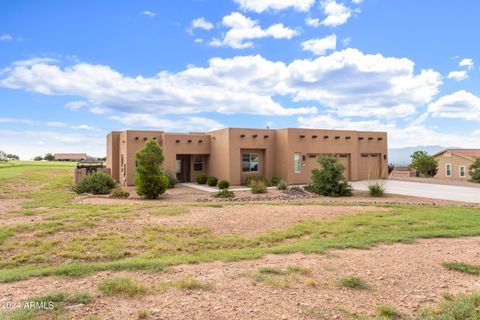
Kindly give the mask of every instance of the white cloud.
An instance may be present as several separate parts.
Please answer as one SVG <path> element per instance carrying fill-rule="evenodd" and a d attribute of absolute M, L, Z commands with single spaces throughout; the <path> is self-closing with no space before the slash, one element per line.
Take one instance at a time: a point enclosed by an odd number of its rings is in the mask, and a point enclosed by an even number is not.
<path fill-rule="evenodd" d="M 325 55 L 327 50 L 335 50 L 336 48 L 336 36 L 337 35 L 333 34 L 332 35 L 322 38 L 311 39 L 304 42 L 302 42 L 302 49 L 305 51 L 310 51 L 316 55 Z"/>
<path fill-rule="evenodd" d="M 263 12 L 267 10 L 276 10 L 274 11 L 290 8 L 300 11 L 308 11 L 313 4 L 314 4 L 315 0 L 233 0 L 239 4 L 242 10 L 246 10 L 253 11 L 259 13 Z"/>
<path fill-rule="evenodd" d="M 199 17 L 201 18 L 194 19 L 191 23 L 192 28 L 197 28 L 206 30 L 210 30 L 214 28 L 214 26 L 211 22 L 207 21 L 204 17 Z"/>
<path fill-rule="evenodd" d="M 463 67 L 467 67 L 468 70 L 470 70 L 474 67 L 474 63 L 472 59 L 468 58 L 466 58 L 462 59 L 459 63 L 459 66 Z"/>
<path fill-rule="evenodd" d="M 306 25 L 310 26 L 311 27 L 315 27 L 313 28 L 320 26 L 321 22 L 319 18 L 315 18 L 307 17 L 305 20 Z"/>
<path fill-rule="evenodd" d="M 197 38 L 193 41 L 196 43 L 203 43 L 203 39 L 201 38 Z"/>
<path fill-rule="evenodd" d="M 472 137 L 466 138 L 463 136 L 441 132 L 423 125 L 412 123 L 400 128 L 395 122 L 382 122 L 378 120 L 356 121 L 349 119 L 338 119 L 325 115 L 307 118 L 303 117 L 298 118 L 299 127 L 312 128 L 318 128 L 348 130 L 371 131 L 386 131 L 388 135 L 389 148 L 398 148 L 422 145 L 435 145 L 452 146 L 470 148 L 478 147 L 478 138 Z"/>
<path fill-rule="evenodd" d="M 346 49 L 312 60 L 295 60 L 288 66 L 289 74 L 287 85 L 293 92 L 294 101 L 315 101 L 332 108 L 340 115 L 349 116 L 404 117 L 413 114 L 418 106 L 429 103 L 434 95 L 438 94 L 438 88 L 442 83 L 440 74 L 432 70 L 421 70 L 417 75 L 414 71 L 414 64 L 410 59 L 388 58 L 379 54 L 373 55 L 364 54 L 356 49 Z"/>
<path fill-rule="evenodd" d="M 322 25 L 327 26 L 333 27 L 345 24 L 352 14 L 352 12 L 350 8 L 341 3 L 337 3 L 336 0 L 326 0 L 322 2 L 323 11 L 326 17 L 321 23 Z"/>
<path fill-rule="evenodd" d="M 258 23 L 259 22 L 246 17 L 238 12 L 234 12 L 229 15 L 224 17 L 222 21 L 222 24 L 230 29 L 226 32 L 224 39 L 220 40 L 215 38 L 210 42 L 210 45 L 215 46 L 229 46 L 236 49 L 241 49 L 253 47 L 253 42 L 249 41 L 250 40 L 268 37 L 272 37 L 276 39 L 290 39 L 296 35 L 297 35 L 297 31 L 293 29 L 286 27 L 282 23 L 272 25 L 264 30 Z"/>
<path fill-rule="evenodd" d="M 124 125 L 136 127 L 140 126 L 157 128 L 159 130 L 169 131 L 194 132 L 205 132 L 225 127 L 220 123 L 214 120 L 202 117 L 188 117 L 183 119 L 175 120 L 160 118 L 153 115 L 145 114 L 130 114 L 123 116 L 113 116 L 109 118 L 118 121 Z"/>
<path fill-rule="evenodd" d="M 50 121 L 45 123 L 48 127 L 52 127 L 63 128 L 69 126 L 66 123 L 57 121 Z"/>
<path fill-rule="evenodd" d="M 25 131 L 17 130 L 0 130 L 0 135 L 2 138 L 0 141 L 0 150 L 19 155 L 23 159 L 31 159 L 38 155 L 42 156 L 47 153 L 78 153 L 86 153 L 92 156 L 104 157 L 106 153 L 105 138 L 103 134 L 97 134 L 92 135 L 86 134 L 45 131 L 35 131 L 29 130 Z"/>
<path fill-rule="evenodd" d="M 73 111 L 79 110 L 80 109 L 89 105 L 87 102 L 83 101 L 73 101 L 65 104 L 65 107 Z"/>
<path fill-rule="evenodd" d="M 7 34 L 2 34 L 4 35 L 0 35 L 0 41 L 9 41 L 13 40 L 13 37 L 11 35 Z"/>
<path fill-rule="evenodd" d="M 480 97 L 477 96 L 465 90 L 461 90 L 448 95 L 443 96 L 428 106 L 428 110 L 434 117 L 453 118 L 468 120 L 480 120 Z"/>
<path fill-rule="evenodd" d="M 468 75 L 466 71 L 452 71 L 448 74 L 447 78 L 452 79 L 456 79 L 454 80 L 460 81 L 464 80 L 468 78 Z"/>
<path fill-rule="evenodd" d="M 141 15 L 152 18 L 156 16 L 156 13 L 155 13 L 151 11 L 146 10 L 142 11 L 138 14 Z"/>
<path fill-rule="evenodd" d="M 343 39 L 342 40 L 342 44 L 344 47 L 348 47 L 350 45 L 351 41 L 351 37 L 347 37 Z"/>
<path fill-rule="evenodd" d="M 356 4 L 360 4 L 363 0 L 352 0 L 352 3 Z"/>
<path fill-rule="evenodd" d="M 312 114 L 318 111 L 315 107 L 289 107 L 291 99 L 295 102 L 306 102 L 310 105 L 321 105 L 342 116 L 355 116 L 387 118 L 405 117 L 414 114 L 418 107 L 430 103 L 442 83 L 440 74 L 432 70 L 421 70 L 415 73 L 413 61 L 407 59 L 365 54 L 355 49 L 347 49 L 314 59 L 295 60 L 288 64 L 268 60 L 259 55 L 228 58 L 212 58 L 206 67 L 191 67 L 176 73 L 163 71 L 152 77 L 137 76 L 133 77 L 126 76 L 106 66 L 81 63 L 63 68 L 53 64 L 41 63 L 30 65 L 15 65 L 6 72 L 0 82 L 0 86 L 15 89 L 21 89 L 42 94 L 80 97 L 103 111 L 114 110 L 130 113 L 155 114 L 191 114 L 209 112 L 228 114 L 241 113 L 263 115 L 298 115 Z"/>
<path fill-rule="evenodd" d="M 24 124 L 31 125 L 29 124 L 34 124 L 34 121 L 28 119 L 24 119 L 6 118 L 0 118 L 0 123 L 9 123 Z"/>

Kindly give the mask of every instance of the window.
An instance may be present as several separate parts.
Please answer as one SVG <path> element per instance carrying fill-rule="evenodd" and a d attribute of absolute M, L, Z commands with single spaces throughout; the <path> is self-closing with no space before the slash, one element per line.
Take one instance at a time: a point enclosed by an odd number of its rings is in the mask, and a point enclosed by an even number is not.
<path fill-rule="evenodd" d="M 301 171 L 301 154 L 299 153 L 294 153 L 294 172 L 296 173 L 300 173 Z"/>
<path fill-rule="evenodd" d="M 466 167 L 462 165 L 462 166 L 459 167 L 459 171 L 460 177 L 465 177 L 466 175 Z"/>
<path fill-rule="evenodd" d="M 452 175 L 452 165 L 450 164 L 446 164 L 446 175 L 447 177 L 451 177 Z"/>
<path fill-rule="evenodd" d="M 178 159 L 176 161 L 176 173 L 179 174 L 181 173 L 181 161 L 182 160 Z"/>
<path fill-rule="evenodd" d="M 193 170 L 197 172 L 202 171 L 203 171 L 203 156 L 201 155 L 195 155 L 194 157 Z"/>
<path fill-rule="evenodd" d="M 242 154 L 242 172 L 258 172 L 259 170 L 259 158 L 258 154 L 254 153 L 244 153 L 246 154 Z"/>

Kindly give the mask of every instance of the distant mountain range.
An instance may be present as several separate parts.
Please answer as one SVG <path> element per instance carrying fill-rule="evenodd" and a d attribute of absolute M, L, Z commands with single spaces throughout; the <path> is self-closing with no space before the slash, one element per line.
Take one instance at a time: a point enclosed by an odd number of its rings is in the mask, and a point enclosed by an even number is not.
<path fill-rule="evenodd" d="M 425 151 L 430 154 L 434 154 L 447 148 L 437 145 L 432 146 L 418 146 L 414 147 L 394 148 L 388 148 L 389 156 L 388 154 L 389 159 L 389 163 L 392 163 L 396 165 L 406 165 L 410 164 L 411 160 L 410 156 L 416 151 Z"/>

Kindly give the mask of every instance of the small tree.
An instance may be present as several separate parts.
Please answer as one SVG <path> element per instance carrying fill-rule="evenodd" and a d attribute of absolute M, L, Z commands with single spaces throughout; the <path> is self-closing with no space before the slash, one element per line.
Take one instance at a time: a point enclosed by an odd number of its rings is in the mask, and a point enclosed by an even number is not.
<path fill-rule="evenodd" d="M 145 144 L 144 148 L 140 150 L 136 153 L 136 171 L 135 182 L 137 194 L 149 199 L 156 199 L 160 194 L 164 194 L 169 184 L 169 180 L 165 175 L 161 166 L 164 160 L 163 150 L 156 140 L 148 140 Z"/>
<path fill-rule="evenodd" d="M 53 154 L 49 153 L 47 153 L 44 157 L 43 159 L 47 161 L 53 161 L 55 159 Z"/>
<path fill-rule="evenodd" d="M 469 173 L 472 182 L 480 183 L 480 157 L 477 157 L 474 162 L 469 168 Z"/>
<path fill-rule="evenodd" d="M 19 156 L 14 154 L 7 154 L 6 156 L 8 160 L 18 160 L 16 161 L 20 160 Z"/>
<path fill-rule="evenodd" d="M 36 156 L 34 159 L 34 161 L 42 161 L 43 160 L 42 156 Z"/>
<path fill-rule="evenodd" d="M 421 176 L 428 177 L 432 177 L 436 175 L 437 171 L 438 163 L 435 158 L 424 151 L 415 151 L 411 156 L 412 161 L 410 165 L 411 168 L 415 169 L 419 172 Z"/>
<path fill-rule="evenodd" d="M 317 158 L 317 162 L 322 166 L 322 169 L 313 169 L 312 172 L 311 183 L 308 185 L 307 190 L 320 195 L 331 196 L 352 196 L 352 187 L 346 180 L 343 175 L 345 168 L 338 160 L 335 156 L 322 155 Z"/>
<path fill-rule="evenodd" d="M 4 152 L 0 150 L 0 162 L 6 162 L 8 161 L 7 154 Z"/>

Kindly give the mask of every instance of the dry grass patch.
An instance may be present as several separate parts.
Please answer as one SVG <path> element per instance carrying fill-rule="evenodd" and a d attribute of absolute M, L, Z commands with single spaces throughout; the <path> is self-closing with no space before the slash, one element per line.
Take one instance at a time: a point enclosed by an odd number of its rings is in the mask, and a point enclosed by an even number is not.
<path fill-rule="evenodd" d="M 340 287 L 342 287 L 354 289 L 369 289 L 370 287 L 366 281 L 362 278 L 357 276 L 348 276 L 350 277 L 345 277 L 338 280 L 337 285 Z"/>
<path fill-rule="evenodd" d="M 120 295 L 133 297 L 142 295 L 146 294 L 152 290 L 150 288 L 142 284 L 140 284 L 130 278 L 126 277 L 113 277 L 102 280 L 98 286 L 99 290 L 105 295 L 110 296 Z"/>

